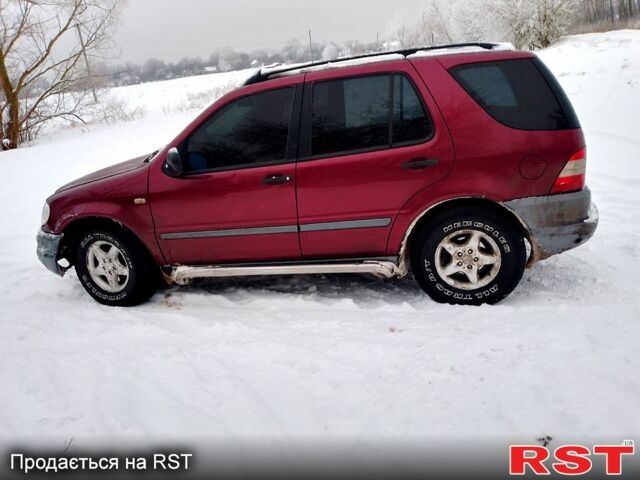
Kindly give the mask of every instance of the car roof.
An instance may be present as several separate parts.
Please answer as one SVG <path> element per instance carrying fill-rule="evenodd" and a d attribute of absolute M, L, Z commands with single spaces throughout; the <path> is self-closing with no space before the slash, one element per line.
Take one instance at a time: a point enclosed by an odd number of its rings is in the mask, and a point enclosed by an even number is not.
<path fill-rule="evenodd" d="M 324 70 L 370 64 L 396 60 L 412 59 L 457 54 L 465 54 L 483 52 L 502 52 L 515 50 L 511 44 L 503 43 L 479 43 L 474 42 L 423 47 L 385 52 L 378 52 L 329 60 L 304 63 L 291 65 L 277 64 L 260 68 L 255 74 L 245 81 L 244 86 L 260 83 L 270 79 Z"/>

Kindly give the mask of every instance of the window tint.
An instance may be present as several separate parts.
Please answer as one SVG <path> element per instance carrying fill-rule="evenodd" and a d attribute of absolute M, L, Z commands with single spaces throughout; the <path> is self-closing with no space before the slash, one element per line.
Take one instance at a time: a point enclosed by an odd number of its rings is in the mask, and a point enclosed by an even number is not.
<path fill-rule="evenodd" d="M 496 120 L 512 128 L 527 130 L 555 130 L 579 127 L 572 109 L 562 105 L 544 76 L 531 58 L 462 65 L 453 68 L 450 72 L 458 82 L 474 99 L 486 111 Z"/>
<path fill-rule="evenodd" d="M 532 59 L 532 61 L 544 78 L 558 101 L 559 102 L 566 117 L 567 124 L 566 128 L 571 129 L 575 129 L 580 128 L 580 124 L 576 114 L 566 94 L 555 77 L 544 63 L 537 57 Z"/>
<path fill-rule="evenodd" d="M 374 76 L 322 82 L 314 84 L 312 93 L 311 142 L 313 155 L 351 151 L 389 145 L 390 85 L 391 75 L 378 75 Z"/>
<path fill-rule="evenodd" d="M 186 147 L 187 172 L 229 168 L 280 161 L 285 159 L 289 126 L 290 122 L 294 95 L 294 88 L 286 88 L 259 93 L 244 97 L 224 107 L 201 125 L 195 133 L 188 139 Z"/>
<path fill-rule="evenodd" d="M 403 75 L 395 75 L 394 80 L 394 86 L 393 129 L 392 134 L 393 144 L 398 144 L 425 140 L 433 134 L 433 126 L 430 118 L 427 114 L 420 98 L 414 87 L 407 77 Z"/>

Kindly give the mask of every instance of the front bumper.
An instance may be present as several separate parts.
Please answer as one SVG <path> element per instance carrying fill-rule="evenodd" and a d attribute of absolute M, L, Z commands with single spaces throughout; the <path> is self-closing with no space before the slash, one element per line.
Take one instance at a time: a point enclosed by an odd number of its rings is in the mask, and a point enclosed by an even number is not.
<path fill-rule="evenodd" d="M 58 235 L 45 232 L 41 229 L 37 235 L 37 254 L 38 258 L 45 267 L 52 272 L 58 275 L 63 276 L 66 271 L 66 269 L 59 265 L 58 261 L 60 258 L 60 245 L 63 235 Z"/>
<path fill-rule="evenodd" d="M 591 202 L 591 191 L 586 187 L 579 192 L 526 198 L 506 202 L 505 206 L 515 213 L 528 230 L 532 249 L 530 264 L 576 247 L 588 241 L 594 234 L 598 224 L 599 216 L 597 206 Z"/>

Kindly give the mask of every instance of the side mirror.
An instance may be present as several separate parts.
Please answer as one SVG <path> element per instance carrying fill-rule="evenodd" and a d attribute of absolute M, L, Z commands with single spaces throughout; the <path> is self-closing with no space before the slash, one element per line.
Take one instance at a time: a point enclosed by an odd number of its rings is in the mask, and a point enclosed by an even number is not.
<path fill-rule="evenodd" d="M 174 147 L 169 150 L 165 161 L 162 168 L 165 174 L 171 177 L 178 178 L 184 176 L 184 166 L 178 150 Z"/>

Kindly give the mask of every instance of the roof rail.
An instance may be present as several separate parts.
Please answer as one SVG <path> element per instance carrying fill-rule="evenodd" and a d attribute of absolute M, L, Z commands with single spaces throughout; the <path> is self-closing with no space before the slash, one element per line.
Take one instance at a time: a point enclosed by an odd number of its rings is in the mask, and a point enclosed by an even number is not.
<path fill-rule="evenodd" d="M 268 70 L 260 69 L 253 75 L 245 81 L 244 86 L 262 82 L 275 75 L 279 75 L 288 72 L 319 66 L 361 59 L 380 57 L 394 54 L 406 57 L 413 55 L 419 52 L 440 50 L 457 48 L 474 47 L 491 50 L 501 45 L 494 43 L 470 42 L 472 43 L 466 43 L 448 44 L 391 51 L 372 53 L 340 58 L 331 60 L 310 62 L 294 65 L 288 65 L 278 64 L 273 67 L 268 68 Z"/>

